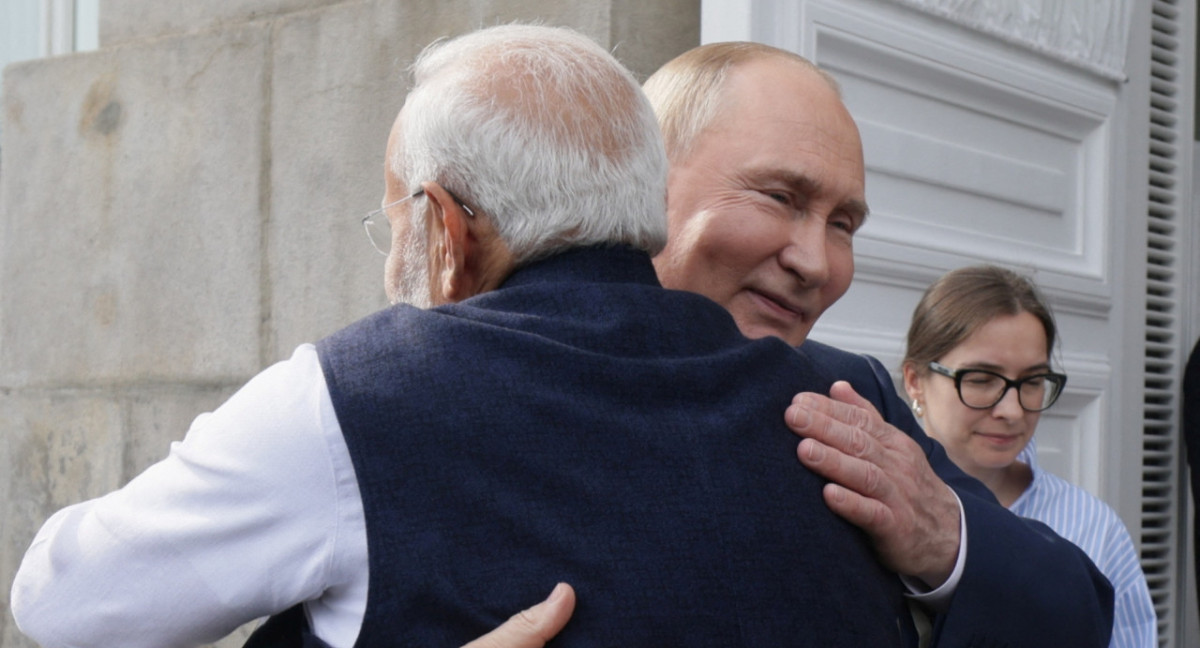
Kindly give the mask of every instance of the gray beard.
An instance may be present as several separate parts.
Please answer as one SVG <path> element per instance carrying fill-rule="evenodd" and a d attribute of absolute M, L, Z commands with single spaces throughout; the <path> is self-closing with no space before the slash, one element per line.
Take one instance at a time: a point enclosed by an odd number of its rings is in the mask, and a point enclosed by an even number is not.
<path fill-rule="evenodd" d="M 424 237 L 412 233 L 401 245 L 399 261 L 402 269 L 391 300 L 392 304 L 404 303 L 423 309 L 432 308 L 428 245 Z"/>

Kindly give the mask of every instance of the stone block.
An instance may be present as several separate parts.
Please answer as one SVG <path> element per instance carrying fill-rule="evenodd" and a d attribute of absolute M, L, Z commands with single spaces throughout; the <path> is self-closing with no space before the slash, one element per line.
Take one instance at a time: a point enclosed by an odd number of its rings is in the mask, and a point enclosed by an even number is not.
<path fill-rule="evenodd" d="M 587 35 L 607 49 L 611 48 L 612 0 L 486 0 L 458 3 L 440 3 L 435 0 L 424 0 L 421 15 L 430 31 L 424 38 L 417 39 L 422 46 L 432 41 L 434 37 L 458 35 L 481 27 L 517 22 L 569 27 Z M 402 9 L 411 13 L 412 5 L 394 0 L 378 0 L 381 5 L 391 10 Z"/>
<path fill-rule="evenodd" d="M 372 248 L 360 223 L 361 215 L 379 206 L 383 190 L 383 163 L 385 140 L 408 87 L 402 65 L 419 51 L 419 38 L 409 32 L 420 24 L 398 25 L 382 18 L 373 4 L 352 4 L 281 20 L 274 41 L 275 54 L 272 78 L 271 129 L 272 186 L 287 189 L 272 192 L 266 234 L 273 334 L 270 361 L 287 357 L 298 342 L 311 341 L 385 305 L 382 280 L 383 257 Z"/>
<path fill-rule="evenodd" d="M 612 11 L 613 20 L 611 38 L 614 55 L 635 74 L 639 81 L 643 81 L 669 60 L 700 44 L 700 0 L 657 0 L 653 3 L 642 0 L 614 0 Z"/>
<path fill-rule="evenodd" d="M 0 313 L 0 385 L 159 379 L 180 376 L 201 380 L 248 376 L 259 368 L 261 210 L 265 139 L 267 28 L 252 27 L 11 66 L 6 75 L 4 139 L 0 196 L 6 231 L 0 246 L 0 281 L 5 294 Z"/>
<path fill-rule="evenodd" d="M 210 29 L 222 29 L 243 23 L 269 19 L 292 12 L 301 11 L 328 5 L 341 4 L 348 0 L 213 0 L 164 2 L 160 0 L 104 0 L 100 10 L 99 39 L 103 48 L 135 41 Z"/>
<path fill-rule="evenodd" d="M 644 79 L 669 59 L 699 44 L 700 0 L 658 0 L 649 3 L 643 0 L 573 1 L 551 0 L 494 0 L 489 2 L 451 3 L 427 2 L 430 35 L 454 35 L 485 25 L 492 25 L 518 21 L 570 27 L 585 34 L 610 51 L 640 79 Z M 378 0 L 384 6 L 411 5 L 393 0 Z"/>
<path fill-rule="evenodd" d="M 0 596 L 0 605 L 9 610 L 9 587 L 20 561 L 37 530 L 52 513 L 65 506 L 105 494 L 121 485 L 124 442 L 121 421 L 121 408 L 115 400 L 100 394 L 71 391 L 56 392 L 0 392 L 0 464 L 6 468 L 0 472 L 0 527 L 5 531 L 0 537 L 0 582 L 4 583 Z M 9 613 L 0 615 L 0 645 L 16 648 L 31 647 L 35 645 L 20 635 Z"/>

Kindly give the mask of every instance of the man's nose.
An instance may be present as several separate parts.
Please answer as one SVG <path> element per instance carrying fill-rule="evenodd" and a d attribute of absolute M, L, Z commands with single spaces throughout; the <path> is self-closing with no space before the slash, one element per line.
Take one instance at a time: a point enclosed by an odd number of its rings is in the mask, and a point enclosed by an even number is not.
<path fill-rule="evenodd" d="M 830 280 L 830 269 L 827 251 L 827 241 L 823 220 L 811 216 L 798 219 L 792 226 L 788 243 L 779 254 L 780 263 L 786 269 L 798 275 L 802 284 L 808 288 L 821 287 Z"/>

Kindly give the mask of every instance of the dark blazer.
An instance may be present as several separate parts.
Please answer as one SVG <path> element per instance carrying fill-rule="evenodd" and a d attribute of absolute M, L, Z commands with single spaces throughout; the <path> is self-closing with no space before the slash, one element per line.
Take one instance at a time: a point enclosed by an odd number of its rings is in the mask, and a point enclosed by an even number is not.
<path fill-rule="evenodd" d="M 861 396 L 871 401 L 887 421 L 908 434 L 923 448 L 933 468 L 958 494 L 966 515 L 968 544 L 965 571 L 948 610 L 935 616 L 935 646 L 1107 646 L 1112 627 L 1113 601 L 1112 587 L 1081 549 L 1060 537 L 1042 523 L 1018 517 L 1002 507 L 984 485 L 961 471 L 949 458 L 941 445 L 926 435 L 896 391 L 890 376 L 879 361 L 869 356 L 849 353 L 810 339 L 800 347 L 828 373 L 849 382 Z"/>
<path fill-rule="evenodd" d="M 542 599 L 560 579 L 575 586 L 580 604 L 553 646 L 874 647 L 914 645 L 915 633 L 898 576 L 881 568 L 864 534 L 829 511 L 822 498 L 823 481 L 800 464 L 795 454 L 797 439 L 784 424 L 783 411 L 797 391 L 827 391 L 833 379 L 779 339 L 746 340 L 724 308 L 696 294 L 661 289 L 647 255 L 625 249 L 584 249 L 559 255 L 520 269 L 501 288 L 458 304 L 425 310 L 400 305 L 370 317 L 318 343 L 323 370 L 362 493 L 368 539 L 370 585 L 359 646 L 458 646 L 490 630 L 517 611 Z M 277 620 L 252 640 L 253 645 L 319 645 Z"/>

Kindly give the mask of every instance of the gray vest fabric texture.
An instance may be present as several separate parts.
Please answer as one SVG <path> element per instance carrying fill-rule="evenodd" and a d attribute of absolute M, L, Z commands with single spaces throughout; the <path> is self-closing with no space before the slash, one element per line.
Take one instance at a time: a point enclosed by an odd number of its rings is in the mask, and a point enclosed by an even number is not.
<path fill-rule="evenodd" d="M 864 534 L 829 511 L 822 498 L 823 480 L 802 466 L 795 455 L 799 439 L 784 425 L 783 410 L 799 391 L 827 392 L 832 381 L 803 355 L 778 339 L 746 340 L 725 309 L 701 296 L 660 288 L 647 255 L 624 248 L 589 248 L 570 251 L 520 269 L 499 289 L 460 303 L 426 310 L 397 305 L 363 320 L 318 343 L 319 356 L 362 491 L 369 547 L 369 599 L 358 646 L 461 646 L 546 596 L 557 581 L 570 582 L 579 596 L 575 615 L 551 646 L 872 647 L 912 645 L 911 620 L 898 578 L 880 566 Z M 249 646 L 321 644 L 275 619 Z"/>

